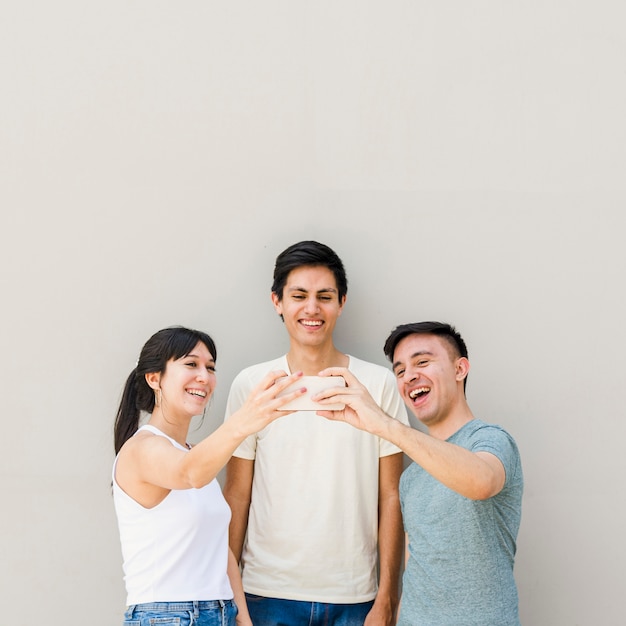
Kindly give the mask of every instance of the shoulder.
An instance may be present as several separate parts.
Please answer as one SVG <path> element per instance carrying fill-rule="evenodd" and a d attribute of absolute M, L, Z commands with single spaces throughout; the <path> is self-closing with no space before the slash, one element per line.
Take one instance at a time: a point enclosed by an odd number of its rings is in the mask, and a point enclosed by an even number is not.
<path fill-rule="evenodd" d="M 129 439 L 125 445 L 128 444 L 130 448 L 138 448 L 170 446 L 179 447 L 177 443 L 167 435 L 157 428 L 149 424 L 146 424 L 137 431 L 134 436 Z"/>
<path fill-rule="evenodd" d="M 155 428 L 145 426 L 137 432 L 125 442 L 118 454 L 118 460 L 123 468 L 128 464 L 142 463 L 146 458 L 152 458 L 154 454 L 158 455 L 165 450 L 178 447 L 167 436 Z"/>
<path fill-rule="evenodd" d="M 474 419 L 469 422 L 458 432 L 462 439 L 479 440 L 507 441 L 515 445 L 513 437 L 503 428 L 498 425 L 485 422 L 479 419 Z"/>
<path fill-rule="evenodd" d="M 520 464 L 520 456 L 517 444 L 514 439 L 505 429 L 498 425 L 488 423 L 478 419 L 475 419 L 465 425 L 457 434 L 461 436 L 453 442 L 458 444 L 474 452 L 483 451 L 488 452 L 499 458 L 499 459 L 509 471 Z"/>

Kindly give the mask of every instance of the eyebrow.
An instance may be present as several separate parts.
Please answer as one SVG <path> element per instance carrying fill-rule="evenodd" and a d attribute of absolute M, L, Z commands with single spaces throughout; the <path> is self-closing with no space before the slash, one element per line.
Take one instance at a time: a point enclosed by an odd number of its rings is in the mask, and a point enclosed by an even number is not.
<path fill-rule="evenodd" d="M 194 358 L 200 360 L 201 358 L 200 356 L 192 352 L 181 358 Z M 215 359 L 213 357 L 208 360 L 209 363 L 215 363 Z"/>
<path fill-rule="evenodd" d="M 315 293 L 327 293 L 325 292 L 337 293 L 337 289 L 335 289 L 331 287 L 327 287 L 325 288 L 320 289 Z M 308 293 L 307 289 L 303 287 L 293 286 L 295 287 L 289 287 L 288 289 L 290 292 L 299 291 L 303 292 Z"/>
<path fill-rule="evenodd" d="M 416 357 L 424 355 L 428 355 L 433 356 L 431 355 L 435 354 L 427 350 L 422 350 L 424 351 L 418 351 L 410 355 L 409 360 L 411 360 L 415 358 Z M 391 368 L 395 370 L 400 364 L 401 366 L 401 361 L 396 361 Z"/>

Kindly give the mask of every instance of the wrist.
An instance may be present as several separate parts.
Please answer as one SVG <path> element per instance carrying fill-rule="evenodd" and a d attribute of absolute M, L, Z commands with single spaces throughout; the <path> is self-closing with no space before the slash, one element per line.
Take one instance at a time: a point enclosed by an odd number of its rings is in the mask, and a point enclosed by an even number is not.
<path fill-rule="evenodd" d="M 245 418 L 241 414 L 241 409 L 231 415 L 222 425 L 224 429 L 224 433 L 231 441 L 237 448 L 249 435 L 248 429 L 245 428 L 246 424 Z"/>
<path fill-rule="evenodd" d="M 396 591 L 387 590 L 379 588 L 377 595 L 375 599 L 375 604 L 382 606 L 387 607 L 393 611 L 398 606 L 399 600 L 399 593 Z"/>
<path fill-rule="evenodd" d="M 384 423 L 381 424 L 381 431 L 378 435 L 391 443 L 401 448 L 402 448 L 401 443 L 403 439 L 402 430 L 405 426 L 399 421 L 385 414 L 385 418 Z"/>

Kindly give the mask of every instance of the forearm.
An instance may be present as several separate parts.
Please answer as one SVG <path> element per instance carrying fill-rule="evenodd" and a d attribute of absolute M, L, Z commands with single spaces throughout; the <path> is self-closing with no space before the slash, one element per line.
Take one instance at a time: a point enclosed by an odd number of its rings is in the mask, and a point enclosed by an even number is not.
<path fill-rule="evenodd" d="M 224 496 L 231 509 L 231 521 L 229 529 L 229 540 L 230 546 L 237 561 L 240 561 L 245 537 L 247 530 L 249 510 L 251 501 L 252 483 L 254 472 L 254 461 L 234 457 L 228 462 L 226 473 L 226 479 L 223 491 Z"/>
<path fill-rule="evenodd" d="M 246 434 L 240 431 L 236 424 L 226 421 L 210 435 L 192 448 L 190 452 L 185 456 L 181 470 L 185 475 L 191 487 L 200 488 L 212 481 L 227 463 L 236 449 L 245 438 Z"/>
<path fill-rule="evenodd" d="M 389 511 L 379 520 L 379 566 L 380 570 L 379 583 L 379 590 L 393 599 L 397 600 L 398 594 L 400 570 L 403 554 L 403 533 L 401 516 L 398 505 L 398 513 Z"/>
<path fill-rule="evenodd" d="M 402 525 L 399 507 L 397 515 L 387 511 L 386 515 L 381 515 L 379 523 L 379 586 L 375 604 L 381 604 L 390 618 L 394 618 L 398 606 L 399 596 L 399 588 L 400 566 L 402 559 L 403 548 Z"/>
<path fill-rule="evenodd" d="M 378 619 L 383 623 L 393 624 L 398 603 L 399 580 L 404 541 L 404 536 L 398 489 L 399 480 L 403 467 L 403 455 L 399 453 L 380 458 L 379 501 L 378 539 L 379 569 L 379 588 L 374 607 L 378 613 Z"/>
<path fill-rule="evenodd" d="M 410 557 L 409 546 L 409 541 L 408 534 L 405 533 L 404 538 L 404 570 L 406 570 L 408 566 L 408 562 Z M 402 604 L 402 594 L 398 603 L 396 619 L 396 623 L 400 616 Z"/>
<path fill-rule="evenodd" d="M 229 549 L 228 565 L 227 572 L 233 593 L 235 603 L 238 609 L 237 622 L 238 625 L 251 624 L 250 618 L 244 593 L 239 567 L 236 559 L 231 550 Z"/>
<path fill-rule="evenodd" d="M 474 453 L 457 445 L 440 440 L 389 418 L 384 423 L 379 434 L 399 447 L 415 462 L 444 485 L 463 496 L 475 500 L 486 499 L 496 494 L 502 487 L 504 479 L 504 470 L 499 461 L 492 455 L 485 453 Z"/>
<path fill-rule="evenodd" d="M 285 412 L 280 410 L 281 406 L 302 393 L 302 388 L 278 398 L 279 393 L 301 376 L 301 371 L 288 376 L 284 371 L 272 371 L 267 374 L 249 394 L 241 406 L 237 408 L 221 426 L 192 450 L 187 456 L 187 472 L 193 487 L 203 486 L 212 480 L 229 459 L 235 450 L 248 436 L 261 430 L 274 420 L 284 416 Z"/>

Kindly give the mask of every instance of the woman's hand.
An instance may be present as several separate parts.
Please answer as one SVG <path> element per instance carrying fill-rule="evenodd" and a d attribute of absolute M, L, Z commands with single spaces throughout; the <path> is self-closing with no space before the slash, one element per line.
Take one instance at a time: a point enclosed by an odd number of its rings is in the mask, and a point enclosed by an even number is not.
<path fill-rule="evenodd" d="M 265 376 L 259 384 L 255 387 L 239 410 L 232 414 L 228 421 L 234 420 L 243 435 L 247 436 L 261 430 L 273 421 L 283 416 L 293 413 L 293 411 L 281 410 L 282 406 L 306 392 L 306 388 L 302 387 L 281 397 L 277 395 L 302 376 L 302 371 L 289 375 L 282 371 L 272 371 Z"/>

